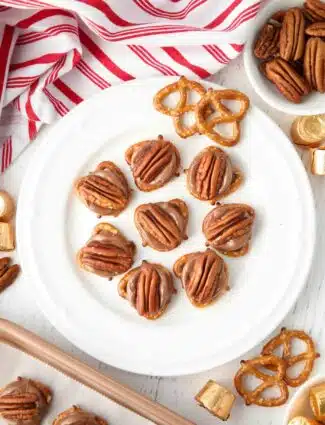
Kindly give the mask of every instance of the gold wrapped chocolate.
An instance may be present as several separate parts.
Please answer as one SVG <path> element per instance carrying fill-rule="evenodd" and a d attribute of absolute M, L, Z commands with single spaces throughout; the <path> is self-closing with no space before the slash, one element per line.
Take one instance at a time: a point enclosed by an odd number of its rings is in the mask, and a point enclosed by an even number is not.
<path fill-rule="evenodd" d="M 311 161 L 311 170 L 312 174 L 317 175 L 325 175 L 325 147 L 319 147 L 321 148 L 313 149 L 310 151 Z"/>
<path fill-rule="evenodd" d="M 325 421 L 325 383 L 312 387 L 310 390 L 310 396 L 309 394 L 310 403 L 311 407 L 316 419 L 321 422 Z"/>
<path fill-rule="evenodd" d="M 292 124 L 291 129 L 291 137 L 293 142 L 301 147 L 312 148 L 316 148 L 320 146 L 323 140 L 325 142 L 325 115 L 314 115 L 310 116 L 302 116 L 295 119 Z"/>
<path fill-rule="evenodd" d="M 319 422 L 314 419 L 305 417 L 303 416 L 296 416 L 289 421 L 288 425 L 321 425 Z"/>
<path fill-rule="evenodd" d="M 229 418 L 232 407 L 235 400 L 235 396 L 227 389 L 221 386 L 214 381 L 210 379 L 206 384 L 195 397 L 196 400 L 201 406 L 205 408 L 211 413 L 220 419 L 225 421 Z"/>

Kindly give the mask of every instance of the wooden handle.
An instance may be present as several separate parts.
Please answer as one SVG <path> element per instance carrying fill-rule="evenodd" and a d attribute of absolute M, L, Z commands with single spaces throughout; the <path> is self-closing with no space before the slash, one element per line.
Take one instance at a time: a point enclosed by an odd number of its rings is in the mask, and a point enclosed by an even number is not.
<path fill-rule="evenodd" d="M 195 425 L 194 423 L 187 420 L 174 412 L 127 387 L 104 375 L 75 358 L 67 354 L 60 349 L 14 323 L 0 318 L 0 340 L 36 358 L 60 371 L 64 374 L 85 385 L 121 405 L 150 420 L 158 425 Z"/>

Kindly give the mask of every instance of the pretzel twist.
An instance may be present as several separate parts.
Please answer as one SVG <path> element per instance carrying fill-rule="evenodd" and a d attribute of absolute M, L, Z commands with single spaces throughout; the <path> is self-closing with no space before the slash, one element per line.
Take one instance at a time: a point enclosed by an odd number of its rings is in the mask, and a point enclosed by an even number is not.
<path fill-rule="evenodd" d="M 241 361 L 241 367 L 235 376 L 234 380 L 234 384 L 239 394 L 244 398 L 246 405 L 250 405 L 253 404 L 266 407 L 273 407 L 282 405 L 288 400 L 288 389 L 286 384 L 283 380 L 286 372 L 286 364 L 282 359 L 273 355 L 269 355 L 267 356 L 260 356 L 253 359 L 245 361 L 246 360 Z M 247 375 L 252 375 L 263 382 L 253 390 L 249 390 L 245 388 L 243 380 Z M 280 390 L 280 396 L 273 398 L 269 398 L 263 397 L 263 393 L 266 389 L 276 387 Z M 275 371 L 275 375 L 270 375 L 261 371 L 259 367 L 271 368 Z"/>

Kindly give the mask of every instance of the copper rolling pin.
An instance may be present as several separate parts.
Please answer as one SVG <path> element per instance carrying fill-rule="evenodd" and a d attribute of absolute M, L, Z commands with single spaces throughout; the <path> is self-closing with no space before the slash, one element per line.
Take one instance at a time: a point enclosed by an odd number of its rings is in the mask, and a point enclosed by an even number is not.
<path fill-rule="evenodd" d="M 14 323 L 0 318 L 0 341 L 4 342 L 34 357 L 58 370 L 64 374 L 81 383 L 123 406 L 151 421 L 158 425 L 196 425 L 189 421 L 156 402 L 115 381 L 111 378 L 100 373 L 82 362 L 60 350 L 60 349 Z"/>

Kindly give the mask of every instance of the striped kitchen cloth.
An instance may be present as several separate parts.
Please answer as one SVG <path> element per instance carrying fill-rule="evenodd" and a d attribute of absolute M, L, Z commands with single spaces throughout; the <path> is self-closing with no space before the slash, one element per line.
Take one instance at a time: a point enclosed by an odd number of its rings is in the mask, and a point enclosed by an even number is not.
<path fill-rule="evenodd" d="M 259 9 L 261 1 L 255 0 L 46 0 L 0 0 L 0 147 L 1 171 L 5 170 L 37 134 L 42 125 L 50 123 L 68 113 L 70 109 L 98 91 L 128 80 L 159 75 L 183 75 L 196 78 L 205 78 L 215 73 L 241 52 L 247 34 Z"/>

